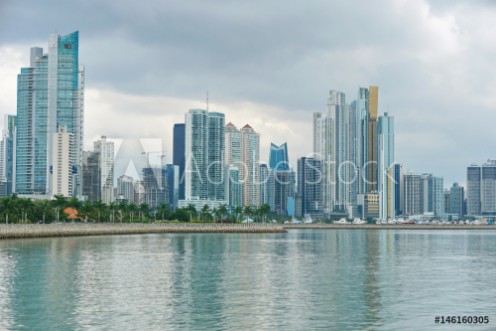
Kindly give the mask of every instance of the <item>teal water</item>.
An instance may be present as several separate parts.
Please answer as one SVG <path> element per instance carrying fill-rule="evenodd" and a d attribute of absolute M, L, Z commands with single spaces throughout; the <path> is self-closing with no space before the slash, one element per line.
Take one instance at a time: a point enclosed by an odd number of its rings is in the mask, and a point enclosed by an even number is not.
<path fill-rule="evenodd" d="M 292 230 L 285 234 L 166 234 L 40 239 L 0 241 L 0 330 L 248 330 L 468 330 L 496 330 L 496 231 L 425 231 L 403 230 L 377 231 L 355 230 Z M 434 316 L 461 315 L 489 316 L 490 322 L 485 325 L 434 325 Z"/>

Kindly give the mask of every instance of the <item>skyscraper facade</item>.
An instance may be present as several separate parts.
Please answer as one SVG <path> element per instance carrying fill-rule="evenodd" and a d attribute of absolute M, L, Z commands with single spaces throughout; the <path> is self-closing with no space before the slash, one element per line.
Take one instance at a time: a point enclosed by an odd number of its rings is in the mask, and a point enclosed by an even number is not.
<path fill-rule="evenodd" d="M 256 207 L 260 206 L 260 159 L 259 155 L 260 151 L 260 136 L 248 123 L 240 130 L 242 137 L 242 158 L 241 177 L 243 181 L 243 194 L 244 206 L 249 206 Z"/>
<path fill-rule="evenodd" d="M 395 198 L 394 171 L 393 167 L 394 163 L 394 118 L 386 113 L 383 116 L 379 116 L 377 124 L 377 150 L 378 190 L 380 197 L 380 218 L 383 220 L 396 217 Z"/>
<path fill-rule="evenodd" d="M 30 68 L 21 68 L 21 72 L 18 76 L 16 149 L 15 176 L 15 191 L 20 194 L 50 196 L 54 194 L 51 169 L 59 160 L 53 158 L 58 156 L 51 150 L 55 145 L 53 141 L 62 125 L 73 138 L 73 143 L 69 154 L 73 156 L 71 167 L 76 173 L 82 170 L 83 133 L 84 83 L 84 67 L 79 64 L 79 35 L 77 31 L 66 36 L 50 35 L 49 40 L 48 54 L 43 54 L 42 48 L 31 48 Z M 70 172 L 66 180 L 72 182 L 71 186 L 75 188 L 73 195 L 81 195 L 81 185 L 73 182 L 79 179 Z"/>
<path fill-rule="evenodd" d="M 378 86 L 369 86 L 369 94 L 368 125 L 367 132 L 368 136 L 367 143 L 368 147 L 367 148 L 368 157 L 366 170 L 367 172 L 367 178 L 368 192 L 377 191 L 377 154 L 377 130 L 378 108 Z"/>
<path fill-rule="evenodd" d="M 465 196 L 464 198 L 464 188 L 457 183 L 454 183 L 450 189 L 449 200 L 449 213 L 452 214 L 456 215 L 460 218 L 464 216 L 464 212 L 463 208 Z"/>
<path fill-rule="evenodd" d="M 100 200 L 105 203 L 110 203 L 114 201 L 114 161 L 115 157 L 114 152 L 114 142 L 107 140 L 106 136 L 101 136 L 100 140 L 94 142 L 94 152 L 98 153 L 99 167 L 99 172 L 100 178 L 99 182 L 101 186 L 100 191 L 101 195 Z"/>
<path fill-rule="evenodd" d="M 14 148 L 16 125 L 16 115 L 5 115 L 4 126 L 0 142 L 0 196 L 7 196 L 13 194 L 14 180 L 14 156 L 15 158 Z"/>
<path fill-rule="evenodd" d="M 297 191 L 298 203 L 297 209 L 299 212 L 296 216 L 302 217 L 308 214 L 314 217 L 322 217 L 322 191 L 321 187 L 322 183 L 322 176 L 321 161 L 315 158 L 302 157 L 298 159 Z"/>
<path fill-rule="evenodd" d="M 242 162 L 243 147 L 242 144 L 243 143 L 241 133 L 234 124 L 228 123 L 225 127 L 225 162 L 227 169 L 227 177 L 228 182 L 227 187 L 229 198 L 229 205 L 232 207 L 243 206 L 243 181 L 241 177 L 241 170 L 244 166 Z"/>
<path fill-rule="evenodd" d="M 283 145 L 278 146 L 273 143 L 271 143 L 270 149 L 269 162 L 270 168 L 276 170 L 289 170 L 290 164 L 289 166 L 289 161 L 287 143 L 281 144 Z"/>
<path fill-rule="evenodd" d="M 496 160 L 489 160 L 481 166 L 477 165 L 472 165 L 467 168 L 467 215 L 474 216 L 480 215 L 487 216 L 496 216 Z"/>
<path fill-rule="evenodd" d="M 179 184 L 179 194 L 178 199 L 185 199 L 185 180 L 184 176 L 185 162 L 185 123 L 178 123 L 174 124 L 173 133 L 173 164 L 179 166 Z"/>
<path fill-rule="evenodd" d="M 223 201 L 227 202 L 225 179 L 225 164 L 224 160 L 225 154 L 225 133 L 224 128 L 225 124 L 224 115 L 225 114 L 198 109 L 192 109 L 186 114 L 185 127 L 185 200 L 196 200 Z"/>

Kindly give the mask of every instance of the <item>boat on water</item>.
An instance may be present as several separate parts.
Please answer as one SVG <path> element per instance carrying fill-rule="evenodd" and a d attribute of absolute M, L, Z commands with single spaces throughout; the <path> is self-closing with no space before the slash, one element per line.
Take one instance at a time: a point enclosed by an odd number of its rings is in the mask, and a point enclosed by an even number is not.
<path fill-rule="evenodd" d="M 359 224 L 357 225 L 363 224 L 367 224 L 367 221 L 363 220 L 362 220 L 359 218 L 354 218 L 353 222 L 351 223 L 354 224 Z"/>
<path fill-rule="evenodd" d="M 310 215 L 306 215 L 304 220 L 304 224 L 312 224 L 313 222 L 313 220 Z"/>
<path fill-rule="evenodd" d="M 335 221 L 332 223 L 337 224 L 351 224 L 344 218 L 342 218 L 338 221 Z"/>

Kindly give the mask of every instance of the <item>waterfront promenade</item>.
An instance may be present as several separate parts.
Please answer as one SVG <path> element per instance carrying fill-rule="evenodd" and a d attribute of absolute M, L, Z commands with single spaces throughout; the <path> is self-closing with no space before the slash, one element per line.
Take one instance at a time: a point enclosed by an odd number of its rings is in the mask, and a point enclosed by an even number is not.
<path fill-rule="evenodd" d="M 427 224 L 423 225 L 413 224 L 284 224 L 284 229 L 344 229 L 348 230 L 353 229 L 380 230 L 496 230 L 496 225 L 469 225 L 447 224 Z"/>
<path fill-rule="evenodd" d="M 360 225 L 352 224 L 274 224 L 267 223 L 263 224 L 258 223 L 244 224 L 192 223 L 80 223 L 65 223 L 63 224 L 0 224 L 0 239 L 11 239 L 79 236 L 112 235 L 147 234 L 152 233 L 282 233 L 292 229 L 318 229 L 341 230 L 459 230 L 496 230 L 496 225 L 425 225 L 403 224 L 386 224 L 380 225 L 364 224 Z"/>
<path fill-rule="evenodd" d="M 159 233 L 276 233 L 287 232 L 282 225 L 270 224 L 227 224 L 205 223 L 109 223 L 66 223 L 64 224 L 4 224 L 0 225 L 0 239 L 14 239 L 29 238 L 52 237 L 86 236 L 105 235 L 121 235 L 136 234 Z"/>

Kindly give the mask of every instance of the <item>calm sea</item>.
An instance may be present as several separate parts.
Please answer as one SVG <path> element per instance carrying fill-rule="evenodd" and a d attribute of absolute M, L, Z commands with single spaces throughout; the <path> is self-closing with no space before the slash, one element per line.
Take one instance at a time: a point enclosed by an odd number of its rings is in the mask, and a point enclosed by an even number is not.
<path fill-rule="evenodd" d="M 43 239 L 0 241 L 0 330 L 275 330 L 496 330 L 496 231 L 334 230 L 291 230 L 284 234 L 169 234 Z M 434 324 L 435 316 L 489 316 L 489 324 L 477 325 Z"/>

